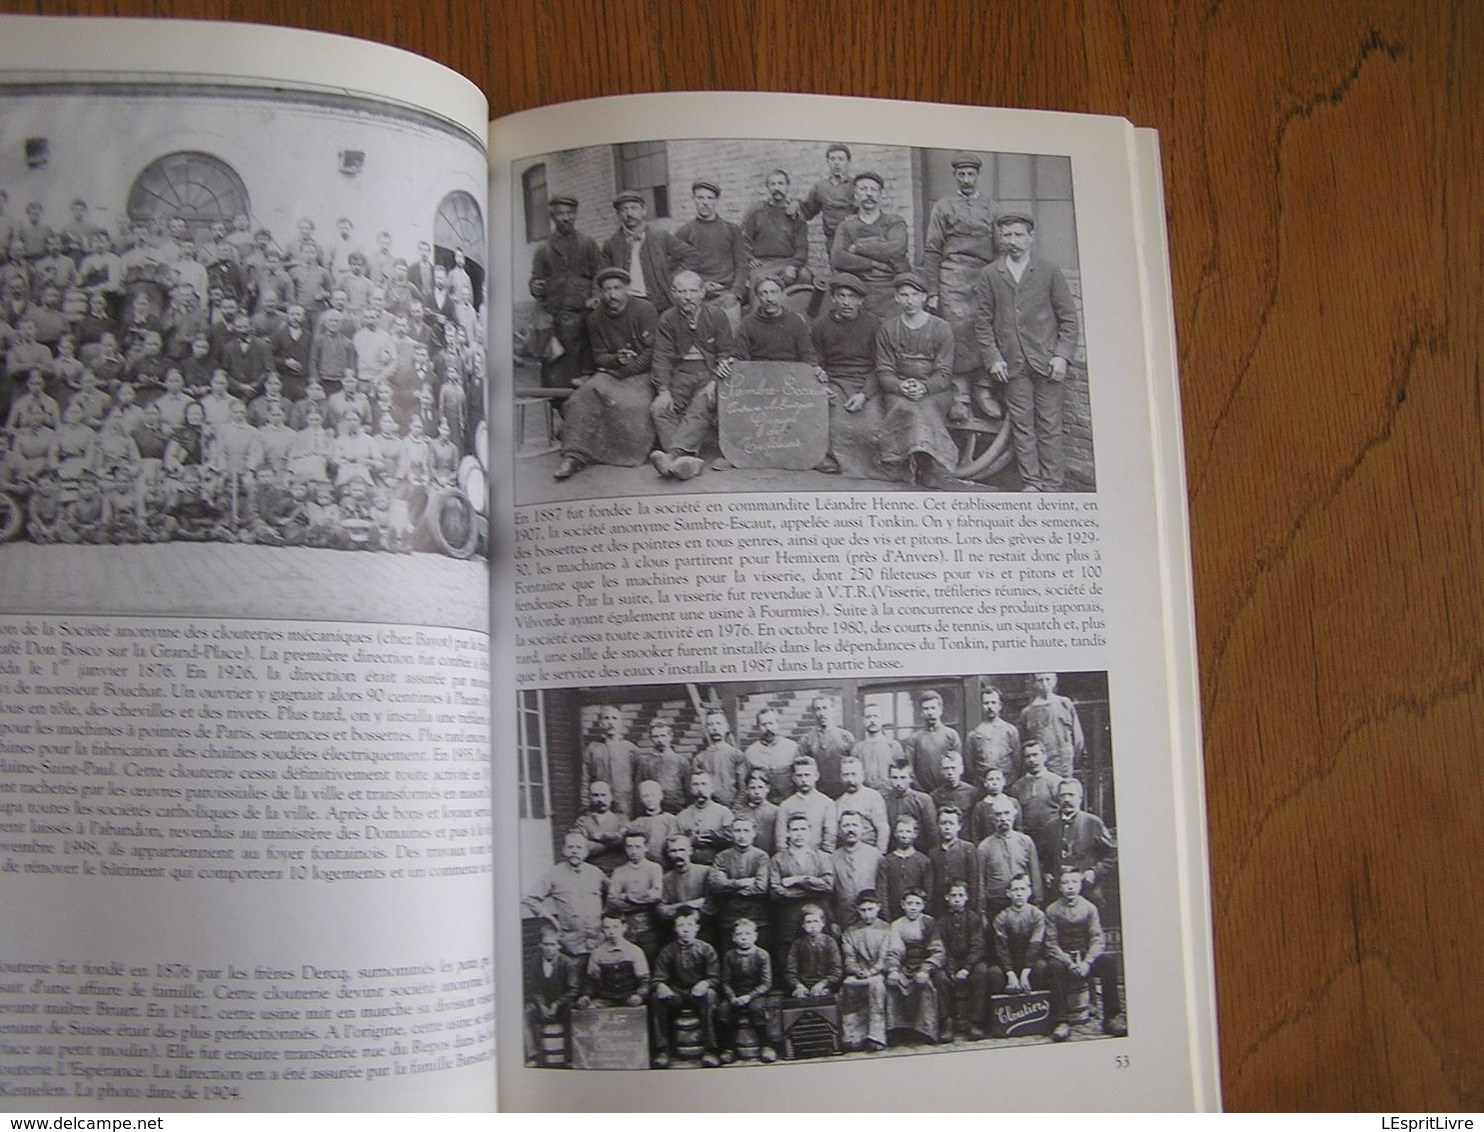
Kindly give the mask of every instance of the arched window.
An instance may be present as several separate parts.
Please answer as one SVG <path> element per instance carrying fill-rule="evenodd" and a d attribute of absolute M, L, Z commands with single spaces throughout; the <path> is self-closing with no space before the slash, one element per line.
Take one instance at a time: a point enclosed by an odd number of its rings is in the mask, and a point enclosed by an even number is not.
<path fill-rule="evenodd" d="M 179 216 L 185 218 L 194 238 L 199 238 L 206 234 L 213 220 L 231 222 L 236 213 L 251 213 L 249 198 L 244 182 L 228 164 L 205 152 L 183 151 L 160 157 L 142 171 L 131 188 L 127 208 L 130 219 L 137 222 Z"/>
<path fill-rule="evenodd" d="M 446 195 L 440 203 L 434 221 L 434 234 L 435 262 L 451 269 L 455 262 L 454 249 L 462 250 L 465 257 L 465 269 L 470 277 L 475 306 L 482 309 L 484 288 L 486 247 L 484 226 L 480 207 L 472 195 L 463 191 L 455 191 Z"/>

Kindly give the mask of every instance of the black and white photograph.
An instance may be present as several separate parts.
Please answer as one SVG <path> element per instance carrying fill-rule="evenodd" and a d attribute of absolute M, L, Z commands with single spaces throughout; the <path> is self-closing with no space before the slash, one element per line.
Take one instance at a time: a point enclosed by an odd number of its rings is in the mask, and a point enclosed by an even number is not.
<path fill-rule="evenodd" d="M 517 504 L 674 492 L 889 490 L 1087 492 L 1096 487 L 1071 159 L 1065 156 L 913 147 L 846 141 L 688 139 L 622 143 L 560 151 L 514 163 L 513 300 L 514 485 Z"/>
<path fill-rule="evenodd" d="M 1075 1042 L 1127 1035 L 1113 753 L 1106 671 L 523 689 L 517 703 L 526 1065 L 551 1069 L 716 1068 L 824 1058 L 866 1059 L 942 1051 Z"/>
<path fill-rule="evenodd" d="M 0 586 L 38 610 L 217 613 L 290 612 L 381 620 L 425 619 L 428 609 L 407 610 L 409 562 L 433 569 L 449 593 L 477 607 L 488 544 L 484 351 L 487 255 L 482 146 L 452 122 L 406 106 L 321 91 L 149 83 L 120 77 L 118 83 L 0 87 Z"/>

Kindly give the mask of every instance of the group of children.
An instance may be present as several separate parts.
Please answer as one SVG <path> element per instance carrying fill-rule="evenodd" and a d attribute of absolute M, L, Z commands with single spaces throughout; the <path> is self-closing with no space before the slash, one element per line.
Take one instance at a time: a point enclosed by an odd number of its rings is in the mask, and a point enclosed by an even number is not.
<path fill-rule="evenodd" d="M 72 226 L 37 238 L 0 244 L 0 341 L 4 362 L 0 448 L 0 540 L 24 536 L 38 543 L 213 541 L 406 551 L 430 492 L 456 485 L 461 460 L 471 449 L 484 366 L 473 286 L 461 253 L 453 268 L 434 264 L 427 242 L 412 263 L 392 255 L 390 234 L 379 233 L 375 255 L 358 247 L 350 219 L 341 218 L 336 238 L 321 244 L 307 219 L 286 249 L 244 215 L 193 231 L 180 216 L 131 223 L 118 239 L 90 222 L 86 202 L 76 201 Z"/>
<path fill-rule="evenodd" d="M 574 1007 L 648 1006 L 652 1065 L 673 1065 L 676 1014 L 696 1019 L 701 1064 L 717 1066 L 742 1056 L 773 1061 L 782 1039 L 781 1006 L 814 1002 L 836 1009 L 843 1051 L 877 1051 L 891 1045 L 979 1041 L 994 1031 L 994 997 L 1047 992 L 1042 1006 L 1054 1041 L 1069 1038 L 1081 987 L 1092 982 L 1101 990 L 1103 1033 L 1124 1034 L 1121 961 L 1103 930 L 1116 858 L 1112 836 L 1099 817 L 1083 811 L 1081 781 L 1047 776 L 1039 739 L 1018 750 L 1026 767 L 1007 793 L 1001 766 L 988 768 L 983 790 L 963 782 L 963 756 L 954 748 L 938 757 L 939 783 L 930 795 L 917 790 L 911 762 L 892 762 L 884 792 L 864 784 L 862 760 L 848 753 L 838 760 L 832 796 L 821 791 L 816 757 L 794 753 L 791 794 L 780 798 L 768 768 L 752 767 L 729 808 L 719 802 L 707 760 L 673 753 L 665 735 L 654 751 L 642 753 L 629 814 L 620 813 L 608 781 L 589 782 L 589 805 L 563 840 L 563 856 L 526 907 L 547 922 L 526 980 L 528 1031 L 533 1043 L 542 1023 L 567 1022 Z M 671 761 L 689 792 L 678 799 L 660 783 Z M 1033 836 L 1024 826 L 1032 810 L 1041 821 Z"/>

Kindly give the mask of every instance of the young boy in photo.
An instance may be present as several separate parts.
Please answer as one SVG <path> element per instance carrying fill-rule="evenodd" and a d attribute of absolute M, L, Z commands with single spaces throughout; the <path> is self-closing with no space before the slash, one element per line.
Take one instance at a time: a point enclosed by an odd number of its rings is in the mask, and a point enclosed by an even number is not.
<path fill-rule="evenodd" d="M 1051 984 L 1044 953 L 1046 934 L 1046 918 L 1044 913 L 1031 902 L 1031 881 L 1025 874 L 1017 874 L 1009 883 L 1007 890 L 1010 905 L 995 915 L 991 928 L 995 962 L 987 974 L 991 995 L 1028 993 L 1033 990 L 1050 989 Z M 1064 1025 L 1059 1025 L 1053 1036 L 1056 1041 L 1065 1040 L 1069 1032 Z"/>
<path fill-rule="evenodd" d="M 909 889 L 917 888 L 926 891 L 932 887 L 932 865 L 927 857 L 915 848 L 920 831 L 917 820 L 906 815 L 898 816 L 894 829 L 892 850 L 883 857 L 878 869 L 877 888 L 889 916 L 900 911 L 902 898 Z"/>
<path fill-rule="evenodd" d="M 900 965 L 888 975 L 888 1028 L 910 1029 L 934 1042 L 951 1042 L 953 1037 L 951 1017 L 943 1012 L 942 977 L 946 959 L 946 952 L 934 919 L 926 914 L 927 898 L 923 890 L 915 888 L 907 891 L 902 898 L 903 915 L 892 922 L 892 929 L 901 943 L 902 957 Z"/>
<path fill-rule="evenodd" d="M 1065 1011 L 1066 990 L 1072 978 L 1099 980 L 1103 1004 L 1102 1030 L 1113 1037 L 1127 1034 L 1120 987 L 1123 972 L 1120 957 L 1105 950 L 1105 940 L 1097 907 L 1081 893 L 1085 873 L 1075 867 L 1063 869 L 1058 882 L 1059 897 L 1046 908 L 1046 950 L 1048 971 L 1055 991 L 1057 1017 L 1061 1019 L 1057 1032 L 1066 1032 Z"/>
<path fill-rule="evenodd" d="M 758 946 L 758 929 L 751 919 L 742 917 L 733 924 L 731 933 L 732 947 L 721 960 L 721 1012 L 728 1025 L 728 1043 L 719 1056 L 723 1064 L 736 1060 L 738 1034 L 744 1023 L 750 1022 L 757 1036 L 760 1046 L 759 1059 L 765 1063 L 774 1061 L 777 1055 L 771 1045 L 770 1018 L 766 1000 L 773 988 L 772 960 L 766 950 Z"/>
<path fill-rule="evenodd" d="M 688 1010 L 696 1014 L 700 1023 L 699 1037 L 703 1051 L 702 1064 L 707 1067 L 719 1066 L 713 1021 L 717 1005 L 720 980 L 720 963 L 715 949 L 699 938 L 702 920 L 694 908 L 685 907 L 675 917 L 675 938 L 662 949 L 654 967 L 650 1011 L 652 1041 L 655 1052 L 652 1064 L 656 1068 L 668 1068 L 671 1063 L 674 1022 L 681 1012 Z"/>
<path fill-rule="evenodd" d="M 958 807 L 949 805 L 939 810 L 937 817 L 938 843 L 929 850 L 927 855 L 932 865 L 931 911 L 935 918 L 947 910 L 947 891 L 953 883 L 962 883 L 968 886 L 971 906 L 977 910 L 978 857 L 976 845 L 959 836 L 963 817 Z"/>
<path fill-rule="evenodd" d="M 945 897 L 946 910 L 936 921 L 946 951 L 945 980 L 948 988 L 947 1001 L 943 1005 L 945 1017 L 951 1014 L 956 1032 L 966 1033 L 971 1041 L 984 1037 L 983 1027 L 988 990 L 988 965 L 986 961 L 986 934 L 982 916 L 970 907 L 969 884 L 959 879 L 949 884 Z"/>
<path fill-rule="evenodd" d="M 858 921 L 844 932 L 841 943 L 844 974 L 840 996 L 843 1048 L 847 1051 L 876 1051 L 885 1048 L 887 1036 L 887 977 L 900 966 L 902 957 L 901 941 L 891 928 L 879 919 L 881 903 L 875 891 L 866 890 L 857 897 Z"/>
<path fill-rule="evenodd" d="M 524 982 L 525 998 L 525 1050 L 527 1066 L 535 1066 L 541 1028 L 545 1024 L 558 1021 L 566 1031 L 570 1023 L 570 1011 L 580 995 L 582 972 L 578 962 L 561 952 L 559 934 L 555 926 L 547 925 L 541 929 L 539 951 L 527 968 Z"/>
<path fill-rule="evenodd" d="M 645 1001 L 650 973 L 649 961 L 642 950 L 625 936 L 625 917 L 618 912 L 610 910 L 603 913 L 601 919 L 601 940 L 588 956 L 585 964 L 583 993 L 578 1002 L 579 1007 L 602 1006 L 640 1006 Z"/>
<path fill-rule="evenodd" d="M 823 910 L 818 904 L 805 904 L 802 911 L 801 930 L 789 947 L 786 965 L 786 981 L 792 998 L 801 999 L 833 997 L 839 989 L 843 975 L 843 962 L 839 944 L 825 930 L 826 918 Z"/>
<path fill-rule="evenodd" d="M 769 856 L 755 846 L 756 828 L 751 818 L 744 815 L 734 815 L 730 824 L 731 846 L 718 853 L 712 863 L 707 881 L 707 887 L 717 911 L 720 939 L 731 939 L 736 921 L 746 918 L 753 924 L 754 935 L 766 947 L 769 943 L 768 888 Z"/>

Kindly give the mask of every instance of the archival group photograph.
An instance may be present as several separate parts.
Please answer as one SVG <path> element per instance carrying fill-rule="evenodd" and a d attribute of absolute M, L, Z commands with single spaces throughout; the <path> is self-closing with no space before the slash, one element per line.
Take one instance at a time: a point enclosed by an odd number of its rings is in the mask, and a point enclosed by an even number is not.
<path fill-rule="evenodd" d="M 514 483 L 516 504 L 672 492 L 899 490 L 1088 492 L 1096 482 L 1071 161 L 1065 156 L 892 146 L 850 141 L 692 139 L 620 143 L 550 153 L 514 163 L 513 272 Z"/>
<path fill-rule="evenodd" d="M 1071 1042 L 1127 1035 L 1112 734 L 1106 672 L 1038 673 L 523 690 L 517 703 L 526 1063 L 539 1069 L 703 1068 Z"/>
<path fill-rule="evenodd" d="M 240 613 L 269 595 L 302 596 L 317 614 L 400 620 L 407 568 L 380 558 L 424 558 L 473 600 L 488 543 L 484 356 L 487 252 L 481 148 L 475 140 L 434 115 L 347 95 L 231 87 L 193 88 L 122 81 L 105 87 L 0 88 L 0 559 L 0 585 L 31 609 Z M 138 583 L 133 594 L 114 592 L 105 579 L 123 573 Z"/>

